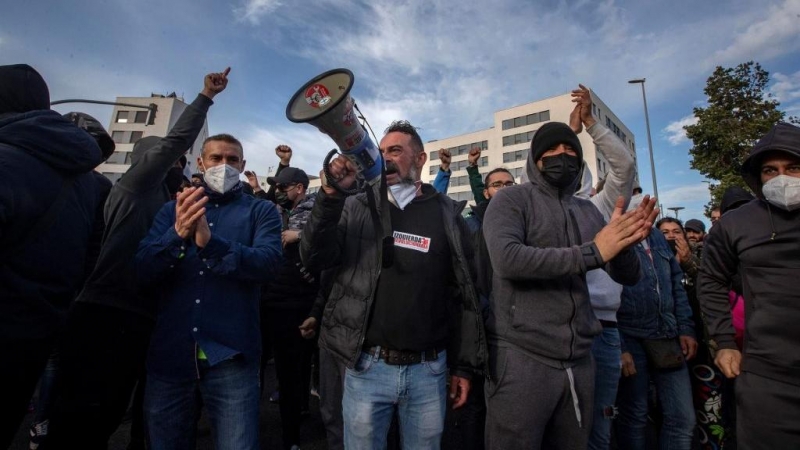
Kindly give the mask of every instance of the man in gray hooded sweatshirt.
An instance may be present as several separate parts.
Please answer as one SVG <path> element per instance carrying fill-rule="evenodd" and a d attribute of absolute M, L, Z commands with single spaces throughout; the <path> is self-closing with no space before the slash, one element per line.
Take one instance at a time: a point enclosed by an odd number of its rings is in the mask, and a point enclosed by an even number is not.
<path fill-rule="evenodd" d="M 604 267 L 614 280 L 623 284 L 634 284 L 639 280 L 640 268 L 636 255 L 629 248 L 647 236 L 656 213 L 654 199 L 647 199 L 638 207 L 623 215 L 624 200 L 619 198 L 609 224 L 591 202 L 575 197 L 582 160 L 582 149 L 576 135 L 566 124 L 551 122 L 542 126 L 532 140 L 526 169 L 529 182 L 501 190 L 489 205 L 484 222 L 485 237 L 494 272 L 491 302 L 492 313 L 487 323 L 487 335 L 490 346 L 490 378 L 486 387 L 487 407 L 486 442 L 489 449 L 552 447 L 585 449 L 591 424 L 594 386 L 591 350 L 592 340 L 602 329 L 590 306 L 585 273 L 593 269 Z"/>
<path fill-rule="evenodd" d="M 45 443 L 46 448 L 107 448 L 108 439 L 118 426 L 130 401 L 131 394 L 142 371 L 156 312 L 157 296 L 141 291 L 136 274 L 134 259 L 139 243 L 149 230 L 156 214 L 177 190 L 182 180 L 182 170 L 173 168 L 200 133 L 213 98 L 227 87 L 228 68 L 222 73 L 213 73 L 205 76 L 203 90 L 185 110 L 166 137 L 146 137 L 139 140 L 134 147 L 131 167 L 112 189 L 105 206 L 105 229 L 102 246 L 97 264 L 69 313 L 65 338 L 61 350 L 61 392 Z"/>

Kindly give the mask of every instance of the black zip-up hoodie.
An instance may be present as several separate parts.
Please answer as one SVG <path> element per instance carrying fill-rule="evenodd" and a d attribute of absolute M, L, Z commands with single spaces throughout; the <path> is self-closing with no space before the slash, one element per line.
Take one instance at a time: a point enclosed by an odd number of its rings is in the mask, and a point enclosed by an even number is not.
<path fill-rule="evenodd" d="M 736 273 L 741 275 L 746 304 L 743 370 L 800 386 L 800 353 L 796 350 L 800 341 L 800 292 L 797 288 L 797 280 L 800 275 L 800 210 L 788 211 L 770 204 L 764 199 L 760 177 L 760 164 L 765 152 L 776 150 L 782 151 L 800 158 L 800 128 L 781 122 L 754 146 L 749 157 L 743 165 L 743 178 L 759 198 L 723 215 L 704 240 L 704 254 L 698 280 L 698 297 L 708 325 L 709 333 L 721 349 L 737 349 L 728 296 L 732 279 Z"/>
<path fill-rule="evenodd" d="M 136 276 L 134 259 L 139 243 L 147 234 L 157 213 L 170 198 L 165 179 L 168 171 L 194 142 L 203 127 L 208 109 L 214 102 L 200 93 L 192 104 L 188 105 L 167 136 L 163 138 L 152 136 L 142 138 L 135 144 L 132 155 L 132 165 L 122 178 L 112 188 L 105 206 L 105 220 L 106 224 L 101 251 L 96 267 L 76 301 L 104 305 L 136 313 L 154 319 L 157 296 L 142 292 Z"/>

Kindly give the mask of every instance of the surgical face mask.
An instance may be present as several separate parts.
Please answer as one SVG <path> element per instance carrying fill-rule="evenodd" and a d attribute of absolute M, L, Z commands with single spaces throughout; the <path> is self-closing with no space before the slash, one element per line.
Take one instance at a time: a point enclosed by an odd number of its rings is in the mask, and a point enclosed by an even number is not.
<path fill-rule="evenodd" d="M 421 181 L 413 184 L 407 183 L 399 183 L 389 186 L 388 197 L 389 201 L 402 210 L 415 198 L 417 192 L 421 186 Z"/>
<path fill-rule="evenodd" d="M 800 178 L 786 175 L 779 175 L 764 183 L 762 189 L 762 193 L 768 202 L 787 211 L 793 211 L 800 208 Z"/>
<path fill-rule="evenodd" d="M 209 188 L 218 193 L 223 194 L 229 191 L 239 182 L 240 172 L 236 169 L 229 165 L 225 164 L 223 165 L 219 165 L 206 169 L 204 173 L 204 181 Z"/>
<path fill-rule="evenodd" d="M 542 166 L 541 171 L 542 175 L 547 182 L 555 187 L 562 189 L 567 187 L 575 180 L 579 173 L 581 167 L 579 157 L 565 153 L 556 155 L 542 158 Z"/>

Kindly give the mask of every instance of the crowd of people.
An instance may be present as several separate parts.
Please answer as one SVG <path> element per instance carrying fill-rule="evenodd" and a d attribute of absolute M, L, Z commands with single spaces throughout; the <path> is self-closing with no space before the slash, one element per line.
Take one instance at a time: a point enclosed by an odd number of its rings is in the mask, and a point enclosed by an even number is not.
<path fill-rule="evenodd" d="M 131 449 L 194 449 L 201 410 L 208 416 L 216 449 L 258 449 L 262 373 L 271 354 L 277 374 L 283 448 L 301 448 L 300 420 L 309 403 L 313 365 L 319 373 L 315 384 L 329 449 L 436 449 L 452 435 L 463 449 L 557 448 L 568 449 L 717 449 L 800 448 L 800 360 L 796 352 L 800 293 L 793 284 L 800 274 L 800 128 L 780 122 L 755 144 L 741 172 L 748 189 L 730 188 L 710 216 L 712 224 L 660 216 L 655 202 L 637 186 L 635 161 L 623 143 L 592 116 L 591 92 L 581 85 L 571 93 L 575 106 L 568 123 L 547 122 L 532 137 L 521 183 L 503 166 L 479 172 L 480 148 L 469 151 L 467 172 L 475 202 L 471 209 L 447 196 L 452 155 L 440 149 L 440 168 L 432 185 L 420 180 L 428 157 L 416 128 L 406 121 L 392 122 L 378 143 L 385 168 L 382 183 L 363 184 L 356 166 L 344 156 L 331 161 L 318 192 L 309 193 L 309 175 L 291 165 L 292 149 L 284 144 L 275 149 L 280 163 L 265 192 L 255 172 L 247 170 L 243 144 L 229 133 L 205 138 L 194 177 L 185 178 L 186 152 L 199 135 L 214 98 L 226 89 L 230 69 L 205 75 L 203 88 L 165 137 L 143 137 L 133 147 L 131 167 L 114 186 L 94 169 L 114 152 L 114 143 L 97 120 L 79 112 L 63 116 L 51 110 L 47 84 L 32 67 L 24 65 L 0 66 L 0 281 L 0 347 L 7 353 L 0 374 L 0 449 L 9 447 L 39 384 L 30 449 L 104 449 L 130 406 L 133 417 Z M 586 132 L 610 167 L 605 179 L 594 182 L 577 135 Z M 342 191 L 361 184 L 361 193 L 347 196 Z"/>

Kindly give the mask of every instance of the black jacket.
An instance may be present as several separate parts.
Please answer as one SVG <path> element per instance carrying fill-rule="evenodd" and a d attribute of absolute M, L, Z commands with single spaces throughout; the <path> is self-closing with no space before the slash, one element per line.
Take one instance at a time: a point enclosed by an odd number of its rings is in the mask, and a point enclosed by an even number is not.
<path fill-rule="evenodd" d="M 41 338 L 51 335 L 61 326 L 65 311 L 79 290 L 84 279 L 87 251 L 93 232 L 103 223 L 96 221 L 105 197 L 107 186 L 99 183 L 92 171 L 102 160 L 101 150 L 92 137 L 56 112 L 49 110 L 38 110 L 22 114 L 10 114 L 0 121 L 0 241 L 5 249 L 19 241 L 27 242 L 22 249 L 8 255 L 4 250 L 0 263 L 0 338 Z M 74 177 L 65 201 L 52 227 L 29 240 L 27 232 L 36 225 L 59 194 L 64 177 Z"/>
<path fill-rule="evenodd" d="M 763 199 L 759 175 L 759 158 L 768 150 L 781 150 L 800 157 L 800 129 L 789 125 L 779 126 L 771 132 L 755 146 L 744 166 L 744 178 L 759 198 L 723 215 L 704 240 L 704 253 L 698 281 L 698 291 L 701 307 L 707 319 L 709 333 L 721 349 L 736 349 L 728 296 L 732 280 L 737 271 L 741 276 L 746 303 L 744 353 L 742 369 L 800 387 L 800 353 L 796 350 L 800 341 L 800 291 L 797 287 L 797 281 L 800 276 L 800 209 L 790 212 L 770 204 Z"/>
<path fill-rule="evenodd" d="M 198 95 L 192 104 L 188 105 L 167 136 L 163 138 L 152 136 L 141 139 L 135 144 L 132 155 L 132 165 L 112 189 L 105 206 L 105 220 L 106 226 L 98 262 L 84 289 L 76 300 L 118 308 L 151 318 L 155 317 L 157 296 L 141 292 L 135 269 L 134 259 L 139 243 L 147 234 L 157 213 L 171 197 L 164 182 L 168 171 L 195 141 L 205 122 L 207 112 L 213 102 L 203 95 Z"/>
<path fill-rule="evenodd" d="M 334 278 L 328 300 L 325 304 L 320 332 L 319 344 L 348 367 L 353 367 L 359 357 L 364 340 L 377 284 L 381 271 L 382 247 L 375 232 L 365 193 L 346 198 L 331 197 L 320 191 L 310 220 L 304 228 L 300 254 L 305 266 L 315 272 L 334 267 Z M 465 203 L 457 203 L 443 194 L 436 194 L 442 209 L 445 231 L 448 237 L 452 258 L 453 269 L 458 285 L 462 308 L 450 316 L 450 342 L 448 346 L 448 364 L 452 369 L 471 372 L 483 371 L 487 358 L 486 340 L 478 304 L 478 295 L 473 283 L 473 254 L 465 222 L 460 214 Z M 428 184 L 422 189 L 433 189 Z"/>

